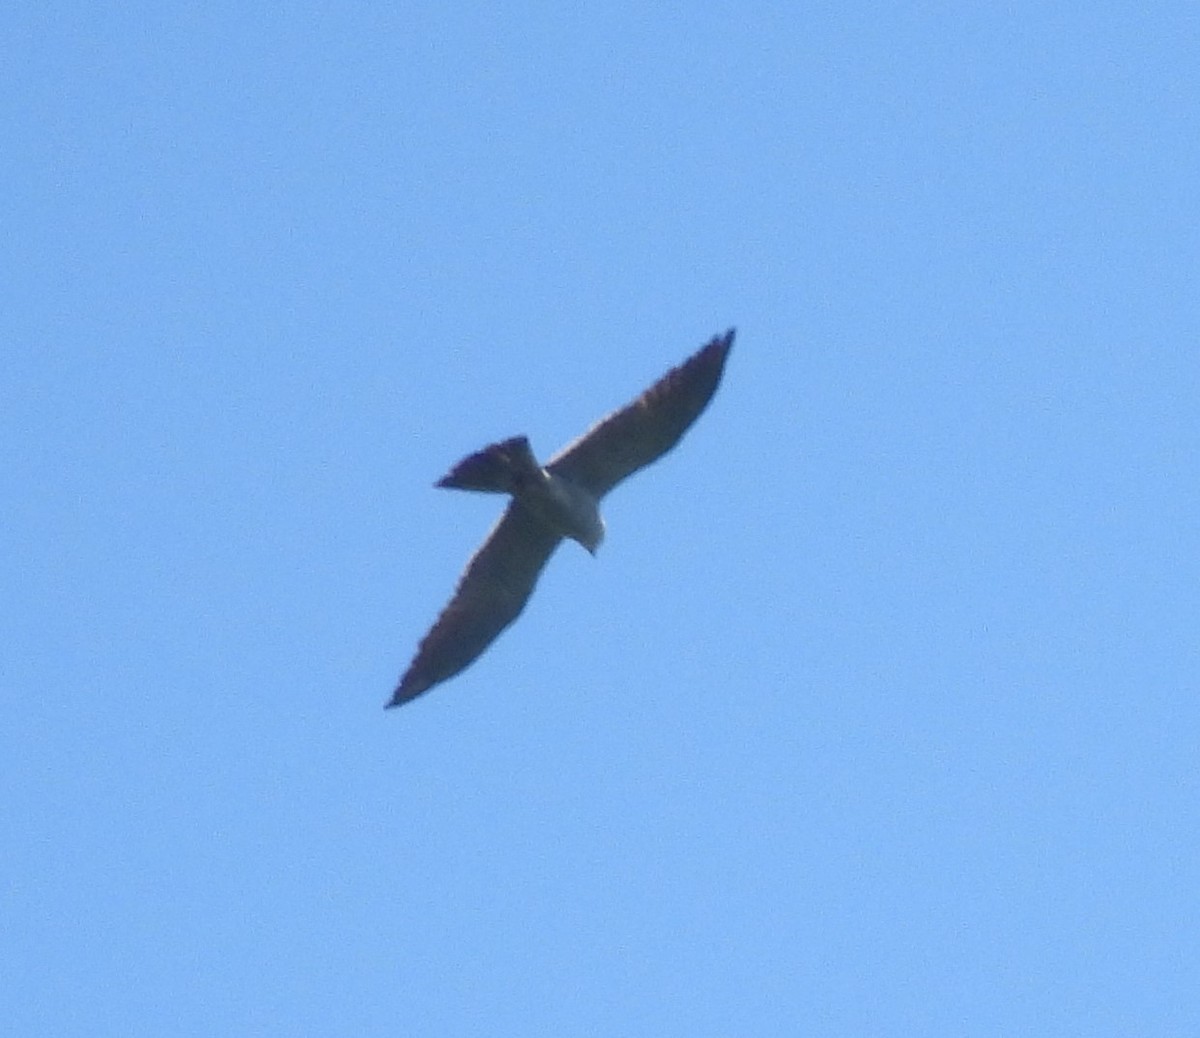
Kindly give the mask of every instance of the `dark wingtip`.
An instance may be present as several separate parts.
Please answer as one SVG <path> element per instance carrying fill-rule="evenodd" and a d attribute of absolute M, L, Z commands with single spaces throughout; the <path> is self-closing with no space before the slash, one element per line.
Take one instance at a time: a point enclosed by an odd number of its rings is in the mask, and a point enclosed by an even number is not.
<path fill-rule="evenodd" d="M 425 689 L 410 687 L 416 684 L 408 679 L 410 675 L 406 674 L 393 691 L 391 698 L 385 705 L 385 709 L 391 709 L 403 705 L 421 693 Z"/>
<path fill-rule="evenodd" d="M 409 672 L 405 674 L 395 689 L 390 700 L 385 705 L 384 709 L 390 709 L 401 706 L 411 701 L 424 693 L 438 682 L 430 682 L 418 675 L 413 675 L 411 668 Z"/>
<path fill-rule="evenodd" d="M 711 367 L 715 373 L 715 377 L 711 389 L 714 392 L 721 379 L 726 361 L 733 345 L 736 329 L 731 327 L 723 335 L 719 334 L 715 336 L 691 358 L 685 364 L 696 361 Z"/>
<path fill-rule="evenodd" d="M 702 356 L 708 358 L 718 354 L 720 358 L 720 366 L 723 367 L 726 358 L 732 347 L 736 333 L 736 328 L 731 327 L 723 334 L 715 335 L 693 356 L 697 358 Z"/>

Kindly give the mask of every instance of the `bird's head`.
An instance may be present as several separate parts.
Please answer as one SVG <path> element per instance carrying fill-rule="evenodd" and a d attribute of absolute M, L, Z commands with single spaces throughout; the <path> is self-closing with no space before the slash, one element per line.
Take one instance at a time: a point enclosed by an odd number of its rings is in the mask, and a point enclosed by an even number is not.
<path fill-rule="evenodd" d="M 594 522 L 590 523 L 577 539 L 582 546 L 594 557 L 605 536 L 605 523 L 598 513 L 594 517 Z"/>

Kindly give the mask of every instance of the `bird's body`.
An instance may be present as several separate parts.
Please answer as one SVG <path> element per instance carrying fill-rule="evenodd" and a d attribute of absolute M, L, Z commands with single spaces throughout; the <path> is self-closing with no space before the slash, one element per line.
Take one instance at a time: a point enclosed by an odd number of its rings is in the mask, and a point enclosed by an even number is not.
<path fill-rule="evenodd" d="M 535 492 L 518 495 L 518 499 L 545 523 L 563 536 L 576 541 L 594 556 L 604 536 L 605 525 L 599 510 L 599 499 L 588 490 L 550 471 L 545 470 L 545 481 L 535 485 Z"/>
<path fill-rule="evenodd" d="M 599 513 L 599 498 L 585 486 L 559 475 L 538 463 L 525 436 L 519 436 L 489 446 L 467 457 L 436 485 L 443 487 L 509 494 L 529 512 L 561 536 L 576 540 L 593 555 L 604 535 L 604 525 Z"/>
<path fill-rule="evenodd" d="M 522 611 L 547 560 L 563 538 L 574 539 L 594 555 L 606 531 L 598 506 L 604 495 L 624 478 L 653 461 L 673 447 L 708 404 L 719 383 L 734 334 L 732 330 L 716 338 L 682 364 L 669 372 L 631 404 L 613 413 L 541 466 L 524 435 L 496 443 L 463 459 L 436 485 L 510 495 L 509 505 L 466 567 L 451 601 L 418 647 L 417 653 L 387 706 L 399 706 L 451 677 L 473 662 Z"/>

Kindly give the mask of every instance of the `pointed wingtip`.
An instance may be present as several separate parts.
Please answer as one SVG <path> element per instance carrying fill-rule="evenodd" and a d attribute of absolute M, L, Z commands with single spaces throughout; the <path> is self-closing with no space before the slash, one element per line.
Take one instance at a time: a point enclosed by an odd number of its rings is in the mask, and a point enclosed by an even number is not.
<path fill-rule="evenodd" d="M 701 349 L 695 356 L 703 356 L 708 357 L 719 356 L 723 367 L 724 360 L 732 348 L 737 328 L 731 327 L 723 334 L 714 335 Z"/>
<path fill-rule="evenodd" d="M 407 673 L 394 690 L 390 700 L 385 704 L 384 709 L 392 709 L 406 704 L 429 690 L 436 682 L 414 678 L 411 673 Z"/>
<path fill-rule="evenodd" d="M 405 682 L 403 678 L 395 687 L 390 698 L 384 705 L 385 710 L 393 709 L 402 705 L 414 697 L 405 686 Z"/>
<path fill-rule="evenodd" d="M 719 381 L 729 354 L 732 348 L 737 328 L 731 327 L 723 334 L 717 334 L 696 354 L 688 360 L 699 360 L 707 366 L 711 366 L 717 373 L 715 378 Z"/>
<path fill-rule="evenodd" d="M 402 682 L 394 691 L 389 701 L 384 706 L 385 710 L 391 709 L 402 706 L 417 696 L 420 692 L 414 692 L 410 689 L 406 689 Z"/>

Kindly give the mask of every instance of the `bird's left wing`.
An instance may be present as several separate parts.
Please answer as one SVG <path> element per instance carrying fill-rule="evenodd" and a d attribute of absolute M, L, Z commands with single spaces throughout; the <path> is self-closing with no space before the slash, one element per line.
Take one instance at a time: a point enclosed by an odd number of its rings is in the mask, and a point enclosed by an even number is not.
<path fill-rule="evenodd" d="M 514 498 L 466 567 L 451 600 L 418 647 L 417 654 L 398 685 L 388 706 L 399 706 L 460 672 L 478 657 L 504 629 L 517 618 L 532 593 L 542 569 L 561 538 Z"/>
<path fill-rule="evenodd" d="M 546 469 L 586 489 L 599 498 L 629 475 L 660 457 L 674 446 L 707 406 L 718 386 L 734 336 L 732 329 L 723 336 L 716 337 L 696 353 L 660 379 L 633 402 L 611 414 L 549 460 Z"/>

